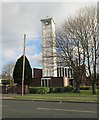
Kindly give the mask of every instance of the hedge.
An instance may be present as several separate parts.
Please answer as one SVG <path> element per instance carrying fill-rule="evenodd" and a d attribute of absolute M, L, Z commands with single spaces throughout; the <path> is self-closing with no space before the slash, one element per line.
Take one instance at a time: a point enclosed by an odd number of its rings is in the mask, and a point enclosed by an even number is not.
<path fill-rule="evenodd" d="M 63 92 L 74 92 L 75 88 L 72 86 L 68 86 L 64 88 L 66 90 Z"/>
<path fill-rule="evenodd" d="M 46 87 L 29 87 L 29 92 L 32 94 L 44 94 L 49 93 L 50 88 Z"/>
<path fill-rule="evenodd" d="M 72 86 L 69 86 L 65 87 L 51 87 L 50 89 L 50 93 L 60 93 L 69 92 L 73 92 L 74 91 L 74 87 Z"/>
<path fill-rule="evenodd" d="M 64 87 L 51 87 L 50 89 L 50 93 L 63 93 L 64 91 Z"/>
<path fill-rule="evenodd" d="M 74 87 L 72 86 L 68 86 L 66 87 L 50 87 L 52 88 L 46 87 L 29 87 L 29 92 L 32 94 L 40 94 L 53 93 L 60 93 L 69 92 L 73 92 L 74 91 Z"/>
<path fill-rule="evenodd" d="M 90 86 L 80 86 L 80 90 L 91 90 L 92 87 Z"/>

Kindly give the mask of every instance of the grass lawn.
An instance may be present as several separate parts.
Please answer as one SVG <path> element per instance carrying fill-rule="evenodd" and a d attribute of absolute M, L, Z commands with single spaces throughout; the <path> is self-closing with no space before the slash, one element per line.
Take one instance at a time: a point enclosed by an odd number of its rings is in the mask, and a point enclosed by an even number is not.
<path fill-rule="evenodd" d="M 41 94 L 27 94 L 23 96 L 17 95 L 15 97 L 16 99 L 20 99 L 35 100 L 42 100 L 57 101 L 75 101 L 86 102 L 90 102 L 88 101 L 93 102 L 97 102 L 97 100 L 99 103 L 99 100 L 97 98 L 97 97 L 99 94 L 99 90 L 98 90 L 96 95 L 92 95 L 92 91 L 90 90 L 81 90 L 81 92 L 79 93 L 55 93 Z"/>

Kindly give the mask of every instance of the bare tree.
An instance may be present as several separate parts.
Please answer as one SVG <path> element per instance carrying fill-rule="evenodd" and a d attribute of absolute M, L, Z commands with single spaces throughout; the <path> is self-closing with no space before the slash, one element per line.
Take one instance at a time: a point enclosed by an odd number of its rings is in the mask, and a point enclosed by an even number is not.
<path fill-rule="evenodd" d="M 82 44 L 83 43 L 82 38 L 83 38 L 81 24 L 82 21 L 81 21 L 79 16 L 78 16 L 74 18 L 69 18 L 64 22 L 62 26 L 62 30 L 58 33 L 58 37 L 57 44 L 58 48 L 61 48 L 60 50 L 61 52 L 61 49 L 62 49 L 65 62 L 66 65 L 66 62 L 68 66 L 69 64 L 73 69 L 74 73 L 74 77 L 76 84 L 76 92 L 80 92 L 80 87 L 81 81 L 83 77 L 82 70 L 83 67 L 84 69 L 85 59 L 85 55 L 84 50 Z M 61 45 L 60 43 L 61 40 Z"/>
<path fill-rule="evenodd" d="M 82 65 L 84 70 L 84 66 L 86 63 L 86 68 L 88 72 L 90 79 L 92 83 L 92 94 L 95 94 L 95 90 L 96 74 L 96 68 L 97 64 L 98 54 L 97 55 L 99 48 L 99 43 L 97 39 L 96 30 L 96 8 L 94 7 L 87 7 L 80 9 L 80 10 L 77 15 L 78 16 L 68 18 L 62 25 L 59 32 L 58 33 L 58 37 L 57 44 L 60 51 L 60 53 L 58 52 L 58 54 L 61 54 L 60 56 L 64 57 L 65 61 L 66 59 L 67 64 L 69 60 L 69 64 L 74 68 L 74 73 L 75 73 L 74 77 L 76 80 L 76 87 L 77 91 L 79 91 L 80 85 L 82 78 L 82 67 L 81 67 Z M 94 77 L 92 77 L 92 74 L 94 74 Z M 62 55 L 61 53 L 63 53 L 63 55 Z"/>
<path fill-rule="evenodd" d="M 14 63 L 9 63 L 5 65 L 4 65 L 2 69 L 2 78 L 9 80 L 13 79 L 12 76 L 13 71 L 14 67 Z"/>
<path fill-rule="evenodd" d="M 99 47 L 99 42 L 97 38 L 97 33 L 96 35 L 97 31 L 97 28 L 96 30 L 97 26 L 97 24 L 96 20 L 97 22 L 97 17 L 96 8 L 94 7 L 89 7 L 91 8 L 86 8 L 84 9 L 85 13 L 84 14 L 84 22 L 86 22 L 84 29 L 85 42 L 87 43 L 84 43 L 84 45 L 86 56 L 86 61 L 89 74 L 90 79 L 92 84 L 92 94 L 95 94 L 96 93 L 95 90 L 96 77 L 97 73 L 96 74 L 97 70 L 96 72 L 97 65 L 97 61 L 98 57 L 99 57 L 97 53 L 98 53 Z M 91 75 L 93 74 L 94 76 Z"/>

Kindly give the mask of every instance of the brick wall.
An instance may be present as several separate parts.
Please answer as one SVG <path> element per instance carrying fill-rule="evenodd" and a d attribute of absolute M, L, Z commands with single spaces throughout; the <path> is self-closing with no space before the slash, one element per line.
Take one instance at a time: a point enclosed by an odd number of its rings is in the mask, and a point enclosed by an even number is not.
<path fill-rule="evenodd" d="M 42 69 L 40 69 L 34 68 L 33 70 L 33 74 L 34 74 L 33 78 L 42 78 Z"/>
<path fill-rule="evenodd" d="M 63 77 L 52 77 L 51 80 L 51 84 L 50 82 L 51 87 L 59 87 L 64 86 L 64 81 Z"/>
<path fill-rule="evenodd" d="M 33 78 L 32 85 L 34 87 L 40 87 L 41 85 L 41 78 Z"/>

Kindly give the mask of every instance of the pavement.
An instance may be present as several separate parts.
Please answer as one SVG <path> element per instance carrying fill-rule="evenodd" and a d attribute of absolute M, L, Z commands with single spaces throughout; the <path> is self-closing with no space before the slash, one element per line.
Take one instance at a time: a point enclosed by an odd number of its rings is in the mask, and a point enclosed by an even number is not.
<path fill-rule="evenodd" d="M 1 95 L 0 99 L 5 100 L 9 99 L 7 100 L 13 100 L 14 99 L 15 101 L 16 97 L 15 99 L 15 94 L 2 94 L 2 97 Z"/>

